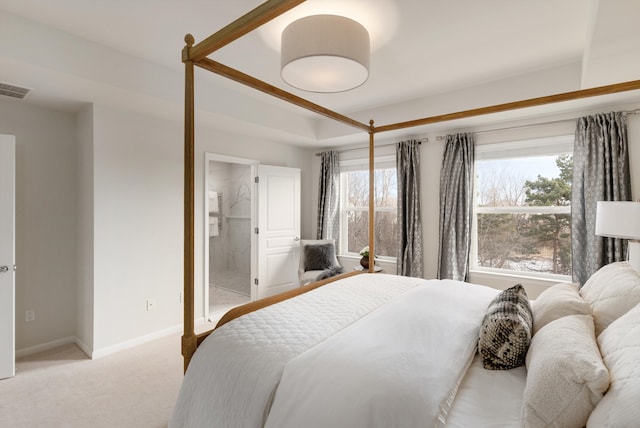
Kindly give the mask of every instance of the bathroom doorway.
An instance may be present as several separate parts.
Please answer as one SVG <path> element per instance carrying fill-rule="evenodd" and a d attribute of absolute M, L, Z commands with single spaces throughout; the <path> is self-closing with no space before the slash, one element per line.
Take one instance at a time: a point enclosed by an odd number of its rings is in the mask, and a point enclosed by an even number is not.
<path fill-rule="evenodd" d="M 206 153 L 205 159 L 204 214 L 204 309 L 208 321 L 214 322 L 231 308 L 257 299 L 267 297 L 299 286 L 297 272 L 299 260 L 300 220 L 300 169 L 296 168 L 260 164 L 253 160 Z"/>
<path fill-rule="evenodd" d="M 205 293 L 206 311 L 209 315 L 209 320 L 214 320 L 233 307 L 252 301 L 252 269 L 254 245 L 254 229 L 255 197 L 254 178 L 256 174 L 257 161 L 207 153 L 205 157 L 205 216 Z"/>

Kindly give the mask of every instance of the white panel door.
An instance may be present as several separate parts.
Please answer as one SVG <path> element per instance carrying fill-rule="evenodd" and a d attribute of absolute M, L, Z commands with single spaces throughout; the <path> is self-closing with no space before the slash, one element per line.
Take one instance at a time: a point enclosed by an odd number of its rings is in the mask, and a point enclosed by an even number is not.
<path fill-rule="evenodd" d="M 258 223 L 257 298 L 263 298 L 298 286 L 297 270 L 300 229 L 300 169 L 263 165 L 258 165 Z"/>
<path fill-rule="evenodd" d="M 14 212 L 15 198 L 15 136 L 0 135 L 0 379 L 11 377 L 15 375 L 15 275 L 14 271 L 15 259 L 15 216 Z"/>

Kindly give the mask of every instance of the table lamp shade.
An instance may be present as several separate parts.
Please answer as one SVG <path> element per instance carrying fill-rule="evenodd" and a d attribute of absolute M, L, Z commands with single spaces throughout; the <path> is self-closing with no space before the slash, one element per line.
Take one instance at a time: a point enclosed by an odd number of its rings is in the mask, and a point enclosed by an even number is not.
<path fill-rule="evenodd" d="M 629 239 L 628 248 L 628 260 L 630 265 L 640 273 L 640 202 L 622 201 L 600 201 L 597 202 L 596 223 L 596 235 L 600 236 L 624 239 Z"/>
<path fill-rule="evenodd" d="M 637 240 L 640 239 L 640 202 L 620 201 L 609 202 L 597 201 L 596 226 L 596 235 L 608 237 Z"/>

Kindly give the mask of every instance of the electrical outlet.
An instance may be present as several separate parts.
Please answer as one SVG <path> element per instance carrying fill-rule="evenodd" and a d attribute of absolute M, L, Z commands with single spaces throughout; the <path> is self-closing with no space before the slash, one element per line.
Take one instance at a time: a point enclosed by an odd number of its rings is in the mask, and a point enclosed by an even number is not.
<path fill-rule="evenodd" d="M 25 311 L 25 322 L 30 322 L 35 320 L 35 311 L 31 309 Z"/>
<path fill-rule="evenodd" d="M 150 299 L 152 298 L 148 299 L 147 300 L 147 311 L 151 311 L 151 310 L 155 309 L 156 303 L 155 299 Z"/>
<path fill-rule="evenodd" d="M 183 303 L 183 292 L 180 292 L 179 297 L 179 302 L 182 303 Z"/>

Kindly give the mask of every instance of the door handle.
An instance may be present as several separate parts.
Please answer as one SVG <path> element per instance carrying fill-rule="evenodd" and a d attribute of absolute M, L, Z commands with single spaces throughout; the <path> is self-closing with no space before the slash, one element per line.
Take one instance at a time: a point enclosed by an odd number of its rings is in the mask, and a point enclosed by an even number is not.
<path fill-rule="evenodd" d="M 9 271 L 9 267 L 7 266 L 0 266 L 0 273 L 4 273 Z"/>

